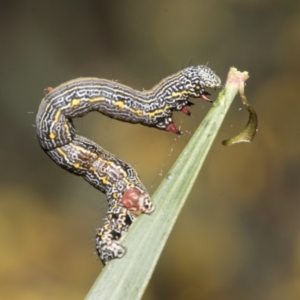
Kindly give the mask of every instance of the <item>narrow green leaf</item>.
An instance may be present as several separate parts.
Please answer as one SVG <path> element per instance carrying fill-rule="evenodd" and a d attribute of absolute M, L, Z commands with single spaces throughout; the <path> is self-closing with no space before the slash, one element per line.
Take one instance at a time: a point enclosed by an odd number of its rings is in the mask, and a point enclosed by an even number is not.
<path fill-rule="evenodd" d="M 208 152 L 228 110 L 235 96 L 239 89 L 240 83 L 246 80 L 246 72 L 242 73 L 231 67 L 225 88 L 219 94 L 218 98 L 172 168 L 167 175 L 151 199 L 156 204 L 156 209 L 151 216 L 143 215 L 138 218 L 127 233 L 122 241 L 123 245 L 127 247 L 128 252 L 122 259 L 111 261 L 103 270 L 88 294 L 86 300 L 107 300 L 111 299 L 116 300 L 133 300 L 141 298 L 153 272 L 164 246 L 184 203 L 190 192 L 201 168 Z"/>

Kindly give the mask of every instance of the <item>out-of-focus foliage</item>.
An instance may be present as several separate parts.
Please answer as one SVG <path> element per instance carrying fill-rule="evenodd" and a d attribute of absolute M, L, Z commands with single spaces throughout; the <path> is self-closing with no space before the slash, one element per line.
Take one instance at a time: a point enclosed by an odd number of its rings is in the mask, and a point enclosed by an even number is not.
<path fill-rule="evenodd" d="M 271 299 L 300 299 L 300 156 L 298 87 L 300 80 L 300 1 L 181 1 L 177 0 L 111 1 L 3 1 L 0 13 L 1 51 L 0 86 L 1 116 L 0 233 L 1 242 L 0 299 L 82 299 L 101 270 L 101 264 L 94 253 L 94 240 L 95 228 L 101 226 L 106 207 L 105 197 L 82 180 L 58 168 L 40 149 L 35 137 L 35 115 L 45 87 L 54 86 L 79 76 L 93 76 L 116 80 L 139 89 L 150 88 L 162 78 L 190 64 L 209 64 L 224 81 L 229 66 L 233 65 L 250 73 L 246 88 L 247 97 L 259 116 L 259 130 L 253 143 L 224 148 L 220 141 L 239 132 L 248 117 L 247 112 L 238 99 L 233 106 L 210 154 L 193 192 L 178 221 L 143 299 Z M 149 191 L 153 192 L 176 158 L 211 105 L 194 99 L 193 119 L 178 113 L 174 118 L 186 135 L 179 138 L 171 134 L 140 126 L 117 122 L 95 113 L 74 122 L 80 132 L 135 166 Z"/>

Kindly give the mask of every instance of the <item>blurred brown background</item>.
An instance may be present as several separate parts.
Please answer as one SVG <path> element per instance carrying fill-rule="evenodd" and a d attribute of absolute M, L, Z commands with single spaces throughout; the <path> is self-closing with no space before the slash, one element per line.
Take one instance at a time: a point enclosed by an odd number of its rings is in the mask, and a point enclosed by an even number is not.
<path fill-rule="evenodd" d="M 40 149 L 35 136 L 35 116 L 45 88 L 82 76 L 92 76 L 117 80 L 138 89 L 150 88 L 161 79 L 189 65 L 208 64 L 224 81 L 230 66 L 249 71 L 250 77 L 245 91 L 259 118 L 259 131 L 253 143 L 224 148 L 221 141 L 238 133 L 246 123 L 248 115 L 237 97 L 210 153 L 193 191 L 179 218 L 148 287 L 143 299 L 214 299 L 300 299 L 300 128 L 299 115 L 300 59 L 300 1 L 246 1 L 114 0 L 54 1 L 1 1 L 0 20 L 1 45 L 0 50 L 0 120 L 1 124 L 0 223 L 0 299 L 83 299 L 102 268 L 94 252 L 95 228 L 101 226 L 106 209 L 106 198 L 80 178 L 70 174 L 56 166 Z M 90 138 L 131 164 L 135 166 L 148 190 L 153 193 L 205 115 L 211 105 L 194 98 L 193 119 L 177 112 L 175 122 L 186 133 L 179 138 L 172 134 L 145 127 L 117 122 L 95 113 L 75 121 L 79 133 Z"/>

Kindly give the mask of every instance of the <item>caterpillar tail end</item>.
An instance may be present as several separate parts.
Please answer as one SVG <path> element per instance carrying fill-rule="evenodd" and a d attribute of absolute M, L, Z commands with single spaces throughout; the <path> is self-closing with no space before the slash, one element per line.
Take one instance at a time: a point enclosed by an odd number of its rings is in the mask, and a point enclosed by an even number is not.
<path fill-rule="evenodd" d="M 118 258 L 122 258 L 126 253 L 127 249 L 123 246 L 119 244 L 119 242 L 113 240 L 107 239 L 109 240 L 102 240 L 97 234 L 96 241 L 96 250 L 98 255 L 104 266 L 111 260 Z"/>
<path fill-rule="evenodd" d="M 107 216 L 104 220 L 104 226 L 97 230 L 96 241 L 96 248 L 98 256 L 104 265 L 111 260 L 118 258 L 122 258 L 126 253 L 126 248 L 120 244 L 119 240 L 129 229 L 130 226 L 135 218 L 142 214 L 150 214 L 154 211 L 155 207 L 151 201 L 149 194 L 145 191 L 136 187 L 132 187 L 127 189 L 119 200 L 119 208 L 117 209 L 112 205 Z"/>

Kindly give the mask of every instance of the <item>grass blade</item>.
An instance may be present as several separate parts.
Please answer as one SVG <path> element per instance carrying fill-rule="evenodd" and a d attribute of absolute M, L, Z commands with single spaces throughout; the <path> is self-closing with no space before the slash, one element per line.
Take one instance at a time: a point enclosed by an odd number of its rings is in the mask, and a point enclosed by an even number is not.
<path fill-rule="evenodd" d="M 229 72 L 227 82 L 225 87 L 220 93 L 218 98 L 172 168 L 167 175 L 151 199 L 156 205 L 156 209 L 151 216 L 142 215 L 133 225 L 125 236 L 122 242 L 128 249 L 127 254 L 121 259 L 110 262 L 103 270 L 85 299 L 92 300 L 101 299 L 106 300 L 110 299 L 117 300 L 133 300 L 141 298 L 150 279 L 163 248 L 185 201 L 188 196 L 197 177 L 202 165 L 229 108 L 233 100 L 239 89 L 240 83 L 246 80 L 248 76 L 246 72 L 242 73 L 231 67 Z"/>

